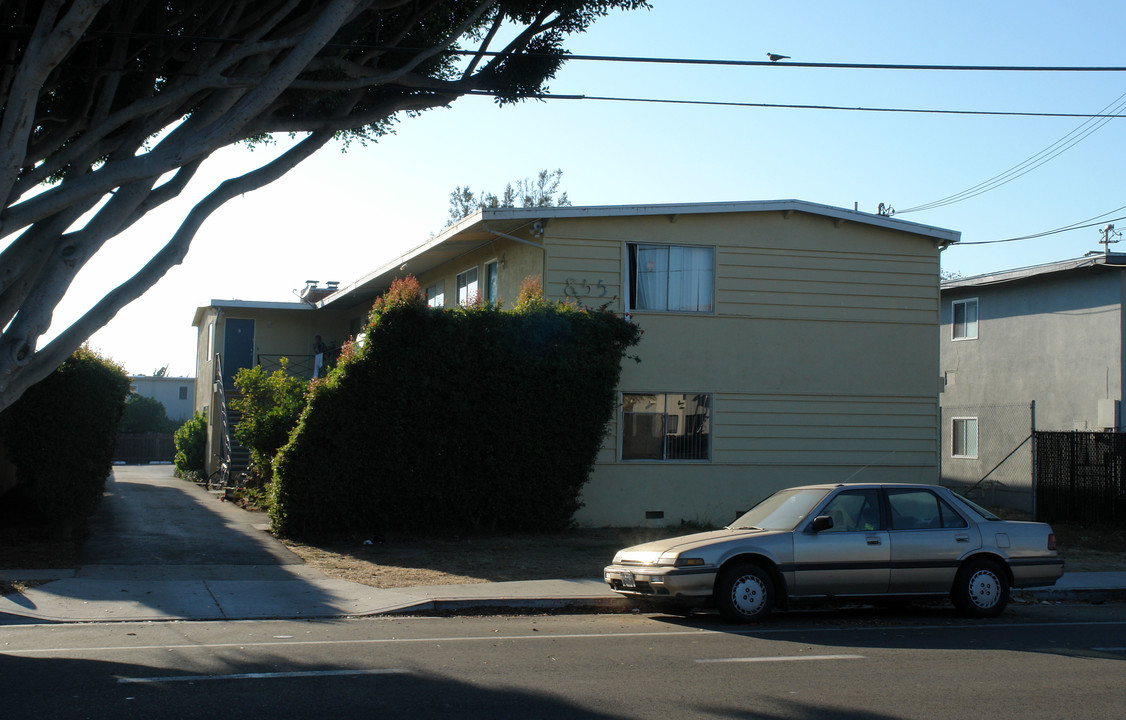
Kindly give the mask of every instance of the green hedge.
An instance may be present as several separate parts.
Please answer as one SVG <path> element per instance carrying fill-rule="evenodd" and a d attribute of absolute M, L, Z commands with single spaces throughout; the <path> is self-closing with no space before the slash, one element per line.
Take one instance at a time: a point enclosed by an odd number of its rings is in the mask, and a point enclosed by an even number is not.
<path fill-rule="evenodd" d="M 555 530 L 569 526 L 615 408 L 622 357 L 641 335 L 638 327 L 612 314 L 537 301 L 519 303 L 520 310 L 505 312 L 489 306 L 440 310 L 425 307 L 420 298 L 412 296 L 376 307 L 363 349 L 346 352 L 338 368 L 312 388 L 307 408 L 292 438 L 276 457 L 272 516 L 275 531 L 288 536 L 326 535 L 378 536 L 390 531 L 442 532 Z"/>
<path fill-rule="evenodd" d="M 48 377 L 25 392 L 19 400 L 0 414 L 0 433 L 8 459 L 16 465 L 17 485 L 0 500 L 7 518 L 31 523 L 72 527 L 83 522 L 102 498 L 106 478 L 111 470 L 117 435 L 130 385 L 127 375 L 119 365 L 86 348 L 81 348 Z"/>

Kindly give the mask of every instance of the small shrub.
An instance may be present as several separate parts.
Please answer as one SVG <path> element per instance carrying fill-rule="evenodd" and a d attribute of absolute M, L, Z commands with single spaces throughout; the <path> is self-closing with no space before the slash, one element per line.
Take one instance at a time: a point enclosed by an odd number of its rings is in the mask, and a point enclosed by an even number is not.
<path fill-rule="evenodd" d="M 204 478 L 206 469 L 207 424 L 205 416 L 195 413 L 192 419 L 188 420 L 174 432 L 174 442 L 176 449 L 174 463 L 178 476 L 198 482 Z"/>

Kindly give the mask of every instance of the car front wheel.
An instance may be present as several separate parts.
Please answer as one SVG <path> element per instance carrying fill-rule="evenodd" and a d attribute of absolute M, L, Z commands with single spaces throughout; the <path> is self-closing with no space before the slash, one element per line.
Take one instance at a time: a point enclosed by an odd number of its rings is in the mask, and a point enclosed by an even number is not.
<path fill-rule="evenodd" d="M 728 622 L 743 623 L 759 621 L 767 617 L 773 608 L 774 602 L 774 584 L 768 572 L 759 566 L 749 563 L 742 563 L 725 570 L 720 576 L 715 589 L 715 601 L 720 614 Z"/>
<path fill-rule="evenodd" d="M 968 561 L 958 573 L 952 592 L 952 598 L 955 605 L 961 613 L 969 617 L 997 617 L 1005 608 L 1009 598 L 1009 585 L 1006 571 L 994 561 L 982 559 Z"/>

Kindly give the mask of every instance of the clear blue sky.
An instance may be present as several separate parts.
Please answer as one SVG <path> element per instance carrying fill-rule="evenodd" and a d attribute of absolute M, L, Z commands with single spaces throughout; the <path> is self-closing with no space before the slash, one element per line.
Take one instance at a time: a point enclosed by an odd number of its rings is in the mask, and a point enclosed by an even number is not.
<path fill-rule="evenodd" d="M 328 148 L 273 185 L 229 203 L 203 226 L 185 263 L 91 339 L 94 346 L 139 374 L 167 365 L 173 375 L 194 375 L 195 330 L 190 325 L 195 308 L 215 299 L 290 300 L 306 279 L 350 281 L 442 230 L 451 189 L 460 184 L 493 191 L 542 169 L 562 168 L 564 187 L 575 205 L 729 201 L 793 198 L 873 212 L 881 202 L 901 210 L 957 194 L 1024 163 L 1082 126 L 1083 119 L 937 115 L 572 101 L 530 102 L 500 109 L 486 99 L 470 98 L 400 123 L 397 133 L 368 148 Z M 569 43 L 575 54 L 761 60 L 770 51 L 791 55 L 794 62 L 1056 66 L 1126 66 L 1121 40 L 1126 2 L 950 1 L 941 3 L 713 0 L 653 0 L 654 10 L 613 15 Z M 1020 73 L 647 65 L 571 62 L 550 85 L 554 93 L 670 99 L 928 109 L 1098 113 L 1126 92 L 1126 73 Z M 934 210 L 898 215 L 905 220 L 959 230 L 965 243 L 1002 239 L 1058 228 L 1126 206 L 1120 163 L 1126 149 L 1126 120 L 1114 119 L 1051 161 L 987 193 Z M 79 277 L 55 321 L 65 322 L 134 270 L 170 235 L 189 205 L 223 178 L 261 163 L 273 151 L 233 149 L 215 154 L 180 205 L 152 215 L 108 247 Z M 1020 242 L 955 247 L 943 253 L 943 269 L 968 275 L 1074 257 L 1099 248 L 1097 227 Z"/>

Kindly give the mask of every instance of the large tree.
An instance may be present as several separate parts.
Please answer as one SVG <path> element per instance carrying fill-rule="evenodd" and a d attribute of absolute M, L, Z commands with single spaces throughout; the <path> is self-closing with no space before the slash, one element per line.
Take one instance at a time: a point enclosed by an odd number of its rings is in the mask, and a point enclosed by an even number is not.
<path fill-rule="evenodd" d="M 445 105 L 466 94 L 488 94 L 503 105 L 540 94 L 563 62 L 565 36 L 582 31 L 610 10 L 646 7 L 644 0 L 4 0 L 0 5 L 0 212 L 0 304 L 0 411 L 66 359 L 87 338 L 182 260 L 203 221 L 227 200 L 270 183 L 335 138 L 343 142 L 372 140 L 387 132 L 394 118 Z M 153 209 L 177 196 L 212 152 L 233 144 L 262 142 L 273 133 L 289 133 L 301 138 L 290 150 L 253 171 L 220 183 L 192 208 L 164 245 L 134 276 L 112 290 L 53 340 L 39 347 L 55 309 L 80 269 L 111 239 Z"/>

